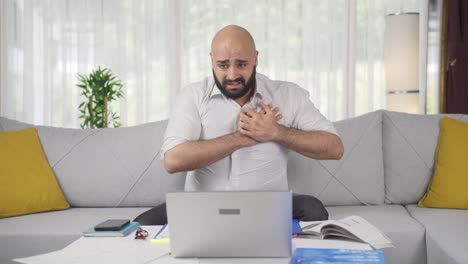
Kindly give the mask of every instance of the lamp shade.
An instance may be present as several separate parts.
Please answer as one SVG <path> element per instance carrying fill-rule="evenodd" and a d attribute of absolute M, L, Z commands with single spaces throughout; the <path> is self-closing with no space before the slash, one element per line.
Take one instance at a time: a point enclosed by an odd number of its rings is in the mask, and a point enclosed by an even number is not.
<path fill-rule="evenodd" d="M 387 109 L 389 110 L 413 113 L 418 113 L 419 105 L 419 14 L 415 13 L 404 13 L 400 14 L 394 14 L 386 16 L 385 23 L 384 50 L 384 63 L 387 99 Z"/>

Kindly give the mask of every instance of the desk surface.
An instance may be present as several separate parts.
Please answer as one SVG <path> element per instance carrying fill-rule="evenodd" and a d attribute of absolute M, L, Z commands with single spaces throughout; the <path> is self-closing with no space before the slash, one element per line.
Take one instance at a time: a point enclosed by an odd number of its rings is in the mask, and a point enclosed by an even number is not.
<path fill-rule="evenodd" d="M 141 227 L 149 232 L 147 240 L 134 240 L 134 232 L 125 237 L 82 237 L 61 250 L 41 255 L 14 260 L 21 263 L 36 264 L 75 263 L 73 264 L 90 263 L 106 263 L 123 264 L 134 263 L 157 264 L 245 264 L 286 264 L 290 262 L 290 258 L 230 258 L 226 259 L 212 258 L 186 259 L 174 259 L 169 255 L 170 249 L 169 244 L 152 244 L 150 241 L 162 226 L 143 226 Z M 330 248 L 365 249 L 372 249 L 366 244 L 344 241 L 295 238 L 293 240 L 293 250 L 297 247 Z"/>

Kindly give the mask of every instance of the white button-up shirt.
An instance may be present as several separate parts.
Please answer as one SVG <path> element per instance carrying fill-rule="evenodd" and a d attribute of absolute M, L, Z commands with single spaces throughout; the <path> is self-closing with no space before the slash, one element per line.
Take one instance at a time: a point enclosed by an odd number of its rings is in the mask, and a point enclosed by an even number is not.
<path fill-rule="evenodd" d="M 333 124 L 324 117 L 313 105 L 306 90 L 293 83 L 280 81 L 274 81 L 261 74 L 256 73 L 256 90 L 250 101 L 242 107 L 233 100 L 224 96 L 216 86 L 213 77 L 207 77 L 203 81 L 191 85 L 181 92 L 172 110 L 161 151 L 161 158 L 163 158 L 166 151 L 182 143 L 189 141 L 208 140 L 236 132 L 240 112 L 246 108 L 260 109 L 260 102 L 270 103 L 275 107 L 279 107 L 283 118 L 278 122 L 283 126 L 306 131 L 319 130 L 326 131 L 337 134 Z M 188 172 L 185 187 L 186 191 L 260 190 L 288 190 L 287 177 L 287 148 L 278 143 L 272 142 L 265 142 L 236 150 L 230 155 L 205 167 Z"/>

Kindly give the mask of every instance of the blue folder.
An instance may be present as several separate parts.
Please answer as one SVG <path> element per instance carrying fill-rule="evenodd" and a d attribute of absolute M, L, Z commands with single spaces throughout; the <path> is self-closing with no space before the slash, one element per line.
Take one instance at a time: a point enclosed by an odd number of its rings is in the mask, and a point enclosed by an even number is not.
<path fill-rule="evenodd" d="M 297 248 L 294 254 L 292 259 L 291 264 L 302 264 L 325 263 L 335 263 L 346 264 L 350 263 L 371 264 L 385 264 L 385 259 L 384 254 L 382 250 L 368 250 L 346 249 L 328 249 L 318 248 Z"/>
<path fill-rule="evenodd" d="M 295 234 L 301 234 L 302 232 L 302 230 L 299 224 L 299 220 L 295 219 L 293 219 L 292 222 L 292 232 L 293 236 Z"/>

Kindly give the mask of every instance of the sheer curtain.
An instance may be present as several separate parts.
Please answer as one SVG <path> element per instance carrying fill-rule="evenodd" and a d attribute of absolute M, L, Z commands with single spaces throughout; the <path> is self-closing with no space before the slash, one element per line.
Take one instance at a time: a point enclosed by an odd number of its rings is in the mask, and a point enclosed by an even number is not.
<path fill-rule="evenodd" d="M 78 106 L 83 100 L 77 87 L 77 73 L 86 74 L 99 66 L 109 67 L 124 83 L 125 98 L 111 106 L 119 111 L 124 127 L 168 118 L 173 98 L 189 83 L 198 81 L 212 73 L 209 55 L 211 39 L 216 31 L 227 24 L 238 24 L 249 30 L 255 39 L 259 53 L 258 71 L 272 78 L 294 82 L 309 90 L 313 102 L 332 121 L 358 115 L 384 107 L 383 46 L 384 17 L 386 13 L 402 12 L 419 12 L 419 0 L 327 0 L 260 0 L 256 1 L 242 0 L 81 0 L 5 0 L 0 2 L 0 115 L 29 123 L 68 127 L 80 127 Z"/>

